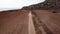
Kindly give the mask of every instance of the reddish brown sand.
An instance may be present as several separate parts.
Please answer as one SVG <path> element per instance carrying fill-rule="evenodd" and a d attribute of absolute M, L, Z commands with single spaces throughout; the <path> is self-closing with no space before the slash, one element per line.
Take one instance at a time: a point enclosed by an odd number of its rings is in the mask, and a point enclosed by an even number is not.
<path fill-rule="evenodd" d="M 28 27 L 29 19 L 29 15 L 28 17 L 29 11 L 27 10 L 22 10 L 24 11 L 12 12 L 0 12 L 0 34 L 28 34 Z M 60 34 L 60 14 L 59 9 L 57 13 L 53 12 L 50 11 L 52 10 L 31 10 L 33 11 L 32 14 L 34 24 L 36 31 L 37 34 Z M 32 21 L 32 20 L 31 19 L 31 21 Z"/>
<path fill-rule="evenodd" d="M 60 34 L 60 12 L 58 10 L 57 13 L 52 13 L 51 10 L 33 10 L 35 13 L 36 16 L 35 17 L 36 18 L 36 21 L 35 22 L 37 21 L 37 24 L 38 26 L 36 27 L 37 28 L 37 32 L 39 29 L 40 28 L 41 31 L 38 32 L 38 34 L 40 34 L 39 32 L 41 32 L 41 34 L 43 34 L 44 32 L 47 32 L 45 34 Z M 42 29 L 45 31 L 42 31 Z M 39 23 L 38 21 L 40 21 Z M 38 18 L 38 20 L 37 19 Z M 38 27 L 40 27 L 38 28 Z M 41 28 L 42 27 L 42 29 Z"/>
<path fill-rule="evenodd" d="M 0 34 L 28 34 L 28 11 L 20 11 L 16 12 L 1 12 L 0 15 Z"/>

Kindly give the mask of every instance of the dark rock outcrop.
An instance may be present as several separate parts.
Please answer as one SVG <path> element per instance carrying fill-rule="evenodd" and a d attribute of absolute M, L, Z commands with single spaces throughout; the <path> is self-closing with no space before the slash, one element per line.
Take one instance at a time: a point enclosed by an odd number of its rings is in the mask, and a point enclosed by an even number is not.
<path fill-rule="evenodd" d="M 55 9 L 60 9 L 60 0 L 47 0 L 44 2 L 33 5 L 23 7 L 22 9 L 30 9 L 28 10 L 32 9 L 30 10 L 35 9 L 53 9 L 57 10 Z"/>

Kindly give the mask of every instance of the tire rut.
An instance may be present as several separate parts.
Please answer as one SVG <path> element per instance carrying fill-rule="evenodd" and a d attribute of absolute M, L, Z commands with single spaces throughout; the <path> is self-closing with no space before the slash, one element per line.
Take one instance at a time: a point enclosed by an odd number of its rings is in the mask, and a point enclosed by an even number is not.
<path fill-rule="evenodd" d="M 53 32 L 49 30 L 47 26 L 41 21 L 39 16 L 34 12 L 32 10 L 33 20 L 36 32 L 36 34 L 53 34 Z"/>

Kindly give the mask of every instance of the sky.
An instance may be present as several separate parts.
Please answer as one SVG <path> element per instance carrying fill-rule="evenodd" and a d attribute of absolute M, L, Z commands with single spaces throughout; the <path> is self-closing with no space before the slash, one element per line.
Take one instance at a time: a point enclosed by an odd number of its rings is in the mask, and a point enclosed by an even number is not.
<path fill-rule="evenodd" d="M 0 11 L 9 10 L 20 9 L 25 6 L 28 6 L 34 4 L 40 3 L 46 1 L 44 0 L 0 0 Z"/>

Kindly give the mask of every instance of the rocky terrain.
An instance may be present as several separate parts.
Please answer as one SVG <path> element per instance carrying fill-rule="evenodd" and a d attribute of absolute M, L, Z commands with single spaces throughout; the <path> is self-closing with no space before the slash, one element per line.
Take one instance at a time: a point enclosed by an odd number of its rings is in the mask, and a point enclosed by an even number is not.
<path fill-rule="evenodd" d="M 60 0 L 48 0 L 44 1 L 44 2 L 33 5 L 23 7 L 22 9 L 27 9 L 25 10 L 30 9 L 28 10 L 37 9 L 45 9 L 43 10 L 50 9 L 60 9 Z"/>

